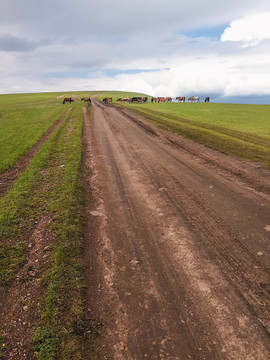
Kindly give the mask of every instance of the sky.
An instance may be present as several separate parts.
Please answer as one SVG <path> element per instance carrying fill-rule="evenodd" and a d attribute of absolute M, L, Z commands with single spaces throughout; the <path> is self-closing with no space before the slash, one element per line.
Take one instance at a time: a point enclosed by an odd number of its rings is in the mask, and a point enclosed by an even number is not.
<path fill-rule="evenodd" d="M 245 102 L 270 104 L 270 0 L 203 0 L 184 1 L 180 0 L 138 0 L 134 1 L 113 0 L 0 0 L 0 94 L 20 93 L 110 90 L 138 92 L 156 96 L 209 96 L 217 102 Z"/>

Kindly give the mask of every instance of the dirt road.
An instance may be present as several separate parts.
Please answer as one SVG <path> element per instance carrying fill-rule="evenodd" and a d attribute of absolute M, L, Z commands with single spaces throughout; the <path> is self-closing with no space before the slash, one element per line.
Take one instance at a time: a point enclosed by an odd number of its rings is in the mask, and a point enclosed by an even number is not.
<path fill-rule="evenodd" d="M 105 106 L 92 101 L 93 120 L 84 119 L 84 164 L 94 170 L 88 180 L 92 190 L 87 201 L 87 239 L 86 257 L 89 263 L 89 275 L 88 304 L 93 316 L 103 323 L 94 344 L 95 350 L 89 358 L 134 360 L 151 359 L 178 360 L 193 359 L 244 359 L 270 359 L 269 278 L 270 241 L 270 175 L 257 167 L 238 161 L 191 143 L 176 136 L 161 132 L 141 119 L 126 115 L 111 106 Z"/>

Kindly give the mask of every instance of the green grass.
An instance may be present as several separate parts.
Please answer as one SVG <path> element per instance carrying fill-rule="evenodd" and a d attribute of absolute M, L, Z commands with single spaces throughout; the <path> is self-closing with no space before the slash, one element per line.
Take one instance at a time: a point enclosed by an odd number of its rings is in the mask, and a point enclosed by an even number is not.
<path fill-rule="evenodd" d="M 0 173 L 11 166 L 23 155 L 41 138 L 43 134 L 52 124 L 58 120 L 65 110 L 63 107 L 61 99 L 56 99 L 55 94 L 23 94 L 21 95 L 0 95 L 0 151 L 1 155 L 0 160 Z"/>
<path fill-rule="evenodd" d="M 14 94 L 0 95 L 0 107 L 5 107 L 11 105 L 17 106 L 21 106 L 23 104 L 28 104 L 45 103 L 49 101 L 58 102 L 57 97 L 63 94 L 66 94 L 63 92 L 61 93 L 34 93 L 18 94 Z"/>
<path fill-rule="evenodd" d="M 0 151 L 1 155 L 0 162 L 0 172 L 11 166 L 35 144 L 42 137 L 43 133 L 59 119 L 65 110 L 58 106 L 59 107 L 38 108 L 40 107 L 29 108 L 21 107 L 23 108 L 8 109 L 2 110 L 2 117 L 0 121 Z"/>
<path fill-rule="evenodd" d="M 248 133 L 264 137 L 270 139 L 270 122 L 268 121 L 270 114 L 270 106 L 266 105 L 228 104 L 202 103 L 169 103 L 165 104 L 151 103 L 147 104 L 147 111 L 157 111 L 160 113 L 185 119 L 195 121 L 199 124 L 206 124 L 210 126 L 221 127 L 235 131 Z M 134 107 L 137 105 L 131 105 Z"/>
<path fill-rule="evenodd" d="M 49 162 L 46 176 L 51 184 L 47 191 L 47 196 L 50 200 L 47 206 L 49 212 L 53 214 L 53 221 L 51 227 L 58 241 L 53 256 L 53 265 L 51 271 L 46 275 L 45 280 L 48 288 L 42 313 L 42 320 L 35 334 L 35 346 L 38 353 L 38 359 L 76 359 L 80 359 L 79 341 L 73 331 L 74 321 L 82 316 L 82 310 L 80 290 L 83 286 L 83 265 L 80 258 L 82 233 L 82 221 L 78 206 L 82 201 L 82 190 L 78 183 L 81 160 L 81 121 L 82 117 L 81 112 L 74 117 L 69 125 L 69 129 L 65 134 L 61 134 L 55 144 L 53 154 Z M 57 173 L 54 168 L 62 166 L 63 171 Z"/>
<path fill-rule="evenodd" d="M 125 106 L 142 115 L 162 128 L 179 134 L 209 147 L 231 155 L 262 163 L 265 167 L 270 168 L 270 126 L 269 117 L 270 107 L 266 105 L 216 104 L 208 103 L 170 103 L 166 104 L 150 103 L 145 104 L 133 104 L 123 105 L 116 104 L 116 106 Z"/>
<path fill-rule="evenodd" d="M 23 262 L 21 254 L 22 242 L 22 232 L 27 229 L 33 227 L 35 221 L 37 221 L 40 213 L 47 202 L 47 198 L 41 198 L 45 193 L 41 194 L 38 183 L 43 181 L 41 175 L 46 163 L 53 152 L 52 147 L 54 141 L 57 141 L 57 135 L 60 130 L 67 123 L 67 118 L 60 127 L 46 143 L 29 165 L 27 171 L 23 173 L 15 183 L 13 187 L 7 195 L 0 200 L 0 225 L 1 251 L 3 262 L 1 268 L 3 272 L 1 279 L 2 284 L 7 284 L 10 280 L 11 269 L 14 269 Z M 7 252 L 12 255 L 8 261 Z M 7 263 L 8 269 L 3 265 Z"/>
<path fill-rule="evenodd" d="M 80 345 L 81 337 L 74 330 L 74 324 L 79 324 L 83 316 L 81 297 L 81 290 L 84 286 L 83 281 L 83 264 L 81 260 L 82 234 L 82 220 L 80 211 L 82 200 L 82 188 L 79 183 L 81 159 L 82 107 L 83 103 L 77 102 L 72 105 L 72 110 L 52 135 L 46 142 L 29 165 L 28 169 L 18 178 L 13 187 L 0 202 L 0 234 L 1 242 L 0 251 L 1 285 L 8 287 L 19 268 L 26 262 L 27 243 L 24 239 L 25 234 L 32 230 L 42 217 L 47 216 L 52 220 L 47 224 L 51 231 L 54 239 L 51 252 L 52 265 L 49 271 L 43 275 L 43 281 L 40 286 L 47 288 L 40 321 L 36 324 L 37 328 L 33 340 L 38 359 L 80 359 Z"/>
<path fill-rule="evenodd" d="M 41 94 L 30 94 L 8 95 L 0 95 L 0 173 L 15 164 L 20 157 L 27 153 L 32 146 L 40 139 L 46 130 L 58 120 L 68 107 L 75 107 L 76 103 L 64 105 L 62 103 L 63 99 L 58 97 L 60 93 L 45 93 Z M 74 93 L 78 98 L 88 96 L 93 94 L 93 92 L 78 92 Z M 66 96 L 71 97 L 73 93 L 67 93 Z"/>

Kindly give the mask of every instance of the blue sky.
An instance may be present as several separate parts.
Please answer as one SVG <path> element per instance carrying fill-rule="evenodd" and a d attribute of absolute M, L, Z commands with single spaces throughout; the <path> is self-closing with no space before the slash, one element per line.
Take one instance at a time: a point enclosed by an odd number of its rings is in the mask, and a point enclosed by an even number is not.
<path fill-rule="evenodd" d="M 124 0 L 95 2 L 87 0 L 48 0 L 44 1 L 28 0 L 0 0 L 0 94 L 25 92 L 99 90 L 137 91 L 156 96 L 170 96 L 209 95 L 218 101 L 233 101 L 233 100 L 270 103 L 270 50 L 270 0 L 228 0 L 224 3 L 211 0 L 184 2 L 177 0 L 159 1 L 161 0 L 136 0 L 136 6 L 132 6 Z"/>
<path fill-rule="evenodd" d="M 218 41 L 225 30 L 230 24 L 228 23 L 224 24 L 221 24 L 217 26 L 209 27 L 195 28 L 187 30 L 182 32 L 182 34 L 192 38 L 197 38 L 204 37 L 212 39 Z"/>

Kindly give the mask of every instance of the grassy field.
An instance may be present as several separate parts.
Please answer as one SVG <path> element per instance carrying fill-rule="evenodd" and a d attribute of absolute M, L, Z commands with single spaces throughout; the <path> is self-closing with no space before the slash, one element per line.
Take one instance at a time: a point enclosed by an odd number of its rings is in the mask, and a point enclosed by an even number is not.
<path fill-rule="evenodd" d="M 7 95 L 0 95 L 0 183 L 2 173 L 13 165 L 37 143 L 44 133 L 70 108 L 59 125 L 31 161 L 28 167 L 17 179 L 7 194 L 0 199 L 0 285 L 6 289 L 11 289 L 19 272 L 24 268 L 27 275 L 21 281 L 29 281 L 29 273 L 35 270 L 36 265 L 29 262 L 29 252 L 32 233 L 47 220 L 43 228 L 51 234 L 51 241 L 46 251 L 49 255 L 49 265 L 44 265 L 41 257 L 37 275 L 37 285 L 40 289 L 40 307 L 35 315 L 39 319 L 33 324 L 28 324 L 32 334 L 29 342 L 33 347 L 39 360 L 60 359 L 81 359 L 81 342 L 86 340 L 86 333 L 92 331 L 87 328 L 82 300 L 82 289 L 84 289 L 84 264 L 82 260 L 83 234 L 83 217 L 82 213 L 84 193 L 83 184 L 85 170 L 81 165 L 82 153 L 82 107 L 87 105 L 80 101 L 63 105 L 61 95 L 69 97 L 73 94 L 78 98 L 94 94 L 94 92 L 78 92 L 74 93 L 58 93 Z M 180 103 L 162 104 L 116 104 L 116 99 L 122 97 L 132 97 L 140 94 L 123 92 L 95 92 L 100 101 L 105 97 L 112 97 L 114 106 L 125 106 L 142 115 L 162 128 L 175 132 L 223 152 L 261 162 L 265 166 L 270 168 L 270 137 L 269 106 L 225 104 L 184 104 Z M 8 351 L 9 344 L 0 332 L 0 341 L 5 345 L 0 347 L 0 356 Z M 87 111 L 91 114 L 91 105 Z"/>
<path fill-rule="evenodd" d="M 69 105 L 63 105 L 61 100 L 47 95 L 43 98 L 41 94 L 37 98 L 30 96 L 27 103 L 24 95 L 19 109 L 17 96 L 0 108 L 3 113 L 0 129 L 9 127 L 10 131 L 16 139 L 9 151 L 16 150 L 18 138 L 29 139 L 29 147 L 36 142 L 39 136 L 70 106 L 71 110 L 30 163 L 26 171 L 19 176 L 12 188 L 0 201 L 0 264 L 1 286 L 5 288 L 12 288 L 13 280 L 21 269 L 25 269 L 26 274 L 20 281 L 27 283 L 29 279 L 29 272 L 37 271 L 35 276 L 39 278 L 37 284 L 43 297 L 38 300 L 42 305 L 38 310 L 40 320 L 32 324 L 28 324 L 34 337 L 29 340 L 35 350 L 38 359 L 55 359 L 60 358 L 71 359 L 80 359 L 80 337 L 74 331 L 74 323 L 80 324 L 83 316 L 81 297 L 81 290 L 83 286 L 83 264 L 81 258 L 82 236 L 82 217 L 81 210 L 83 194 L 81 183 L 81 162 L 82 106 L 86 106 L 79 101 Z M 51 242 L 46 252 L 50 259 L 50 266 L 45 266 L 40 258 L 38 264 L 29 262 L 29 246 L 31 246 L 31 235 L 42 222 L 47 218 L 44 231 L 51 231 Z M 9 345 L 0 332 L 0 337 L 5 347 L 1 346 L 0 356 L 9 351 Z M 5 143 L 5 133 L 1 131 L 1 142 Z M 38 129 L 40 135 L 33 138 Z M 15 160 L 9 162 L 12 166 Z"/>
<path fill-rule="evenodd" d="M 59 93 L 45 93 L 43 94 L 0 95 L 0 151 L 1 155 L 0 160 L 0 173 L 11 166 L 37 142 L 48 128 L 58 120 L 63 113 L 63 109 L 62 98 L 58 99 Z M 83 95 L 85 93 L 78 93 L 77 96 Z M 67 96 L 71 96 L 69 93 Z"/>

